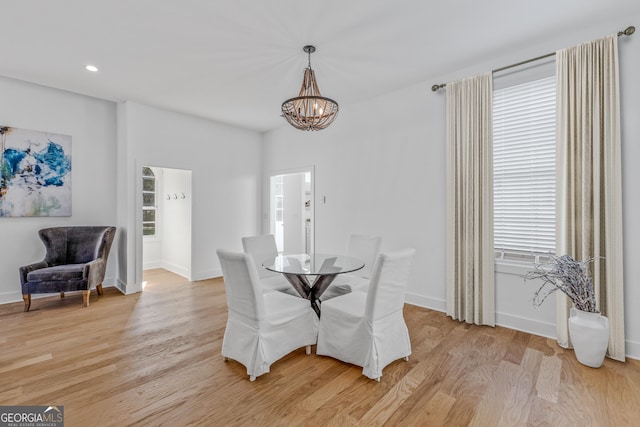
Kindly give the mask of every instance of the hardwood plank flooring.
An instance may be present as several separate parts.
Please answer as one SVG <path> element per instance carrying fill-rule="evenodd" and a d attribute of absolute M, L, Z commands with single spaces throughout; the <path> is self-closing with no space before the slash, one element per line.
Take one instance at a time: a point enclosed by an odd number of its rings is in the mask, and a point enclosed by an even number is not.
<path fill-rule="evenodd" d="M 244 367 L 235 361 L 224 362 L 220 354 L 227 312 L 222 278 L 193 282 L 163 270 L 145 271 L 146 288 L 143 293 L 125 296 L 113 288 L 105 288 L 102 297 L 92 293 L 90 307 L 83 309 L 81 292 L 32 300 L 31 312 L 23 313 L 23 302 L 0 305 L 0 405 L 64 405 L 66 426 L 190 426 L 573 426 L 631 426 L 640 424 L 640 361 L 621 363 L 607 359 L 599 370 L 579 365 L 573 352 L 561 348 L 552 340 L 504 328 L 479 327 L 455 322 L 442 313 L 406 304 L 405 314 L 412 341 L 413 354 L 408 362 L 400 360 L 385 368 L 380 384 L 361 375 L 361 368 L 306 352 L 302 347 L 272 365 L 271 372 L 250 383 Z"/>

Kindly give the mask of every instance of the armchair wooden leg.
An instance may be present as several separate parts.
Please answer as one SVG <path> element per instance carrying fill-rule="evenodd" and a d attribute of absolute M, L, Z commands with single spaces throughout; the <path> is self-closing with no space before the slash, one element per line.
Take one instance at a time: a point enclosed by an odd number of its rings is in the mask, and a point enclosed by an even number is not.
<path fill-rule="evenodd" d="M 90 290 L 84 290 L 83 293 L 83 303 L 84 307 L 88 307 L 89 305 Z"/>
<path fill-rule="evenodd" d="M 60 293 L 60 298 L 65 298 L 65 293 L 63 292 Z"/>
<path fill-rule="evenodd" d="M 31 300 L 31 295 L 29 294 L 23 294 L 23 298 L 25 306 L 24 307 L 24 312 L 28 312 L 30 308 Z"/>
<path fill-rule="evenodd" d="M 96 288 L 97 290 L 98 295 L 103 295 L 103 288 L 101 283 L 99 284 L 98 284 Z"/>

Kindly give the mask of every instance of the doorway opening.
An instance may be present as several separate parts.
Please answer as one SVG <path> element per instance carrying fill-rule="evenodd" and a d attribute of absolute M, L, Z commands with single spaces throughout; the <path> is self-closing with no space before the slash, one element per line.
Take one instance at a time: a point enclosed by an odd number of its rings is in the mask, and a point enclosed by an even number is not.
<path fill-rule="evenodd" d="M 304 253 L 311 254 L 314 250 L 314 174 L 313 167 L 306 167 L 293 170 L 281 171 L 272 173 L 270 177 L 270 233 L 274 235 L 279 253 Z"/>
<path fill-rule="evenodd" d="M 163 269 L 179 275 L 191 280 L 192 275 L 191 266 L 192 229 L 191 225 L 192 211 L 192 186 L 191 179 L 192 171 L 162 167 L 142 166 L 142 223 L 140 228 L 142 232 L 142 255 L 141 259 L 142 269 L 142 289 L 147 285 L 153 269 Z"/>

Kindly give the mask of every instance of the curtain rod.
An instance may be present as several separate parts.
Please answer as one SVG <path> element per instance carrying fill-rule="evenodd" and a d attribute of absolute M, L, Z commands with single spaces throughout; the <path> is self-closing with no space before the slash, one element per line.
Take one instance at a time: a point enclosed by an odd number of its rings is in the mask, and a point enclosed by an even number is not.
<path fill-rule="evenodd" d="M 533 62 L 553 56 L 557 53 L 553 52 L 533 58 L 525 60 L 520 62 L 505 66 L 492 70 L 492 73 L 494 73 L 502 71 L 522 65 Z M 618 32 L 617 35 L 619 37 L 624 35 L 627 36 L 631 36 L 635 31 L 635 26 L 629 26 L 623 31 Z M 432 85 L 431 89 L 435 92 L 442 88 L 446 87 L 446 83 Z"/>

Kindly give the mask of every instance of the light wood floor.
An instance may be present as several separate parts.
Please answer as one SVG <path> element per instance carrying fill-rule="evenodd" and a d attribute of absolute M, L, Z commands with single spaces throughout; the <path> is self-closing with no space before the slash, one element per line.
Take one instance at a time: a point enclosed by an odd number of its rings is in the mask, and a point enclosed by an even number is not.
<path fill-rule="evenodd" d="M 66 426 L 119 426 L 130 425 L 171 426 L 201 425 L 208 426 L 334 425 L 443 426 L 640 426 L 640 362 L 631 360 L 625 364 L 607 360 L 599 370 L 577 364 L 572 351 L 564 351 L 551 340 L 503 328 L 475 327 L 453 321 L 441 313 L 407 305 L 405 311 L 414 350 L 409 362 L 397 361 L 385 369 L 380 384 L 362 376 L 360 368 L 298 350 L 272 365 L 271 372 L 250 383 L 245 369 L 234 361 L 224 363 L 220 354 L 226 318 L 226 304 L 222 279 L 191 282 L 163 270 L 153 270 L 144 274 L 149 283 L 142 294 L 124 296 L 113 288 L 105 288 L 104 296 L 91 295 L 91 306 L 83 309 L 81 293 L 69 294 L 62 301 L 56 296 L 33 300 L 31 312 L 22 313 L 22 303 L 0 305 L 0 405 L 64 405 Z"/>

